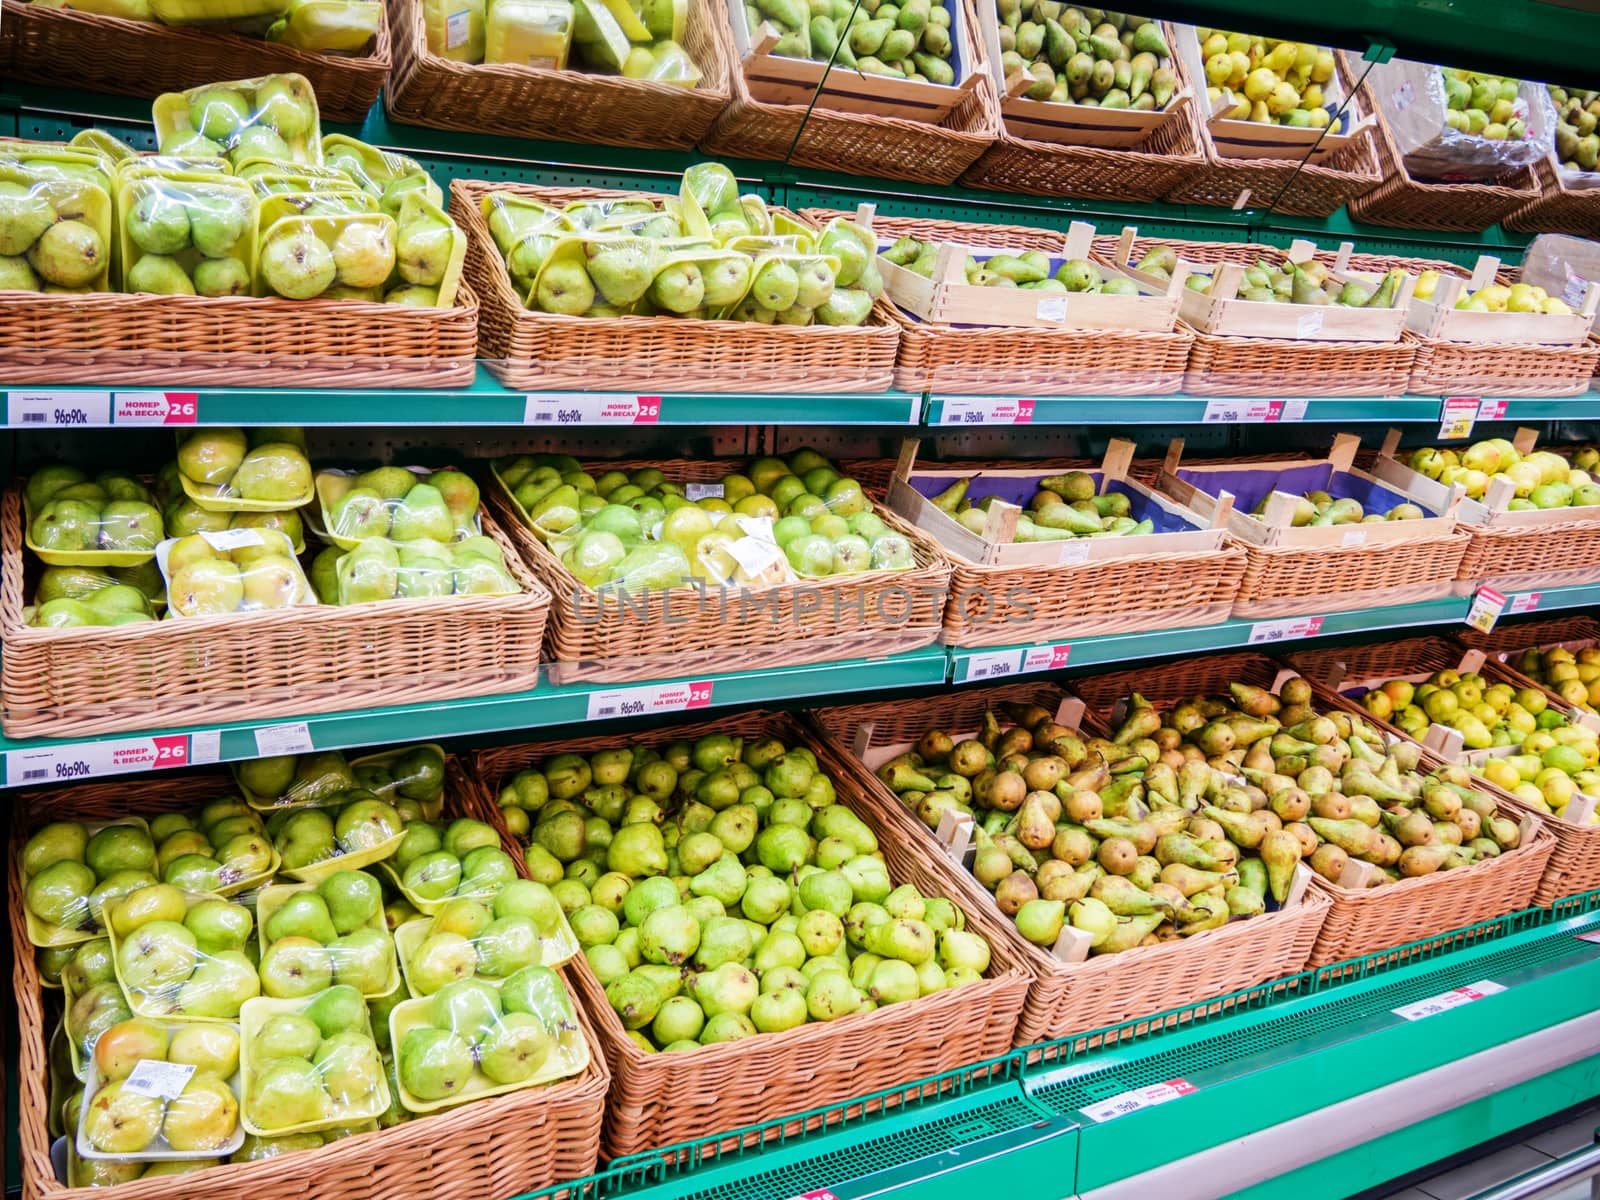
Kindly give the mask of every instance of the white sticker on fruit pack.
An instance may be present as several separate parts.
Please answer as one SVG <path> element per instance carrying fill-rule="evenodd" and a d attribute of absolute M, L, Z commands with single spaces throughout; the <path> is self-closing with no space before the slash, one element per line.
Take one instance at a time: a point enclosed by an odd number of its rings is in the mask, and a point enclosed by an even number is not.
<path fill-rule="evenodd" d="M 692 501 L 708 498 L 723 498 L 725 494 L 725 486 L 721 483 L 686 483 L 685 488 L 685 498 Z"/>
<path fill-rule="evenodd" d="M 745 572 L 752 577 L 758 576 L 785 558 L 783 552 L 776 543 L 753 537 L 745 537 L 727 543 L 727 550 Z"/>
<path fill-rule="evenodd" d="M 141 1058 L 124 1082 L 124 1090 L 144 1096 L 169 1100 L 176 1099 L 183 1091 L 197 1069 L 196 1065 Z"/>
<path fill-rule="evenodd" d="M 450 14 L 446 21 L 446 45 L 448 49 L 454 49 L 467 43 L 470 37 L 471 12 L 468 8 Z"/>
<path fill-rule="evenodd" d="M 247 546 L 260 546 L 264 544 L 258 529 L 251 527 L 218 531 L 201 531 L 200 536 L 214 549 L 225 552 L 229 552 Z"/>
<path fill-rule="evenodd" d="M 1038 300 L 1036 307 L 1036 317 L 1040 320 L 1062 323 L 1066 318 L 1068 306 L 1068 298 L 1064 296 L 1052 295 Z"/>
<path fill-rule="evenodd" d="M 751 538 L 776 544 L 774 529 L 774 520 L 770 517 L 757 517 L 740 515 L 735 518 L 735 522 L 742 532 Z"/>

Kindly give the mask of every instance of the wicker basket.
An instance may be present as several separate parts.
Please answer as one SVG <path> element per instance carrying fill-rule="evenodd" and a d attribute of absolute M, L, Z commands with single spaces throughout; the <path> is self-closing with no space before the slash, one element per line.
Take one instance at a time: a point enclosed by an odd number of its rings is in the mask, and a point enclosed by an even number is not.
<path fill-rule="evenodd" d="M 1468 595 L 1482 582 L 1501 589 L 1519 591 L 1600 582 L 1600 521 L 1575 521 L 1543 525 L 1516 527 L 1457 526 L 1471 538 L 1458 572 L 1458 579 L 1470 585 L 1457 590 Z M 1566 564 L 1557 570 L 1551 567 L 1556 563 Z"/>
<path fill-rule="evenodd" d="M 890 312 L 901 333 L 893 382 L 896 390 L 994 394 L 1109 395 L 1169 394 L 1180 390 L 1192 336 L 1186 328 L 1164 331 L 1022 327 L 973 327 L 921 321 L 890 304 Z M 1057 258 L 1063 257 L 1063 236 L 1058 232 L 1003 225 L 874 216 L 873 229 L 886 235 L 1019 251 L 1038 250 Z M 801 214 L 818 225 L 846 213 L 811 208 Z"/>
<path fill-rule="evenodd" d="M 1016 1045 L 1024 1046 L 1118 1023 L 1297 972 L 1304 967 L 1330 904 L 1308 892 L 1308 901 L 1290 911 L 1228 925 L 1193 938 L 1068 964 L 1023 938 L 1010 920 L 995 912 L 993 896 L 966 871 L 959 872 L 967 912 L 984 911 L 1001 928 L 1011 954 L 1021 960 L 1033 978 L 1017 1029 Z M 823 709 L 811 714 L 833 741 L 837 757 L 845 761 L 875 819 L 933 858 L 942 852 L 928 831 L 850 750 L 859 729 L 871 723 L 873 742 L 883 745 L 914 741 L 932 727 L 953 732 L 975 728 L 984 710 L 1009 700 L 1055 708 L 1065 693 L 1049 685 L 1017 684 L 994 689 L 953 691 L 937 697 Z"/>
<path fill-rule="evenodd" d="M 591 389 L 598 379 L 611 389 L 747 391 L 751 388 L 804 393 L 828 391 L 869 392 L 887 390 L 892 384 L 898 332 L 886 303 L 877 303 L 870 324 L 858 327 L 764 325 L 748 322 L 650 317 L 571 317 L 525 309 L 481 213 L 481 197 L 492 191 L 512 191 L 553 204 L 619 194 L 591 189 L 553 189 L 506 183 L 457 179 L 451 183 L 451 214 L 469 236 L 465 273 L 481 290 L 480 353 L 489 368 L 510 388 L 536 390 Z"/>
<path fill-rule="evenodd" d="M 989 939 L 992 965 L 983 981 L 870 1013 L 675 1054 L 646 1053 L 631 1042 L 583 958 L 573 960 L 578 986 L 594 1017 L 614 1075 L 603 1144 L 609 1158 L 701 1137 L 709 1130 L 734 1129 L 813 1109 L 1006 1053 L 1029 983 L 988 905 L 966 904 L 968 926 Z M 959 872 L 938 857 L 903 842 L 860 795 L 847 762 L 793 717 L 750 710 L 710 722 L 661 728 L 660 738 L 694 738 L 714 732 L 751 737 L 769 734 L 814 748 L 820 767 L 834 778 L 838 797 L 874 829 L 894 880 L 961 902 L 967 899 Z M 556 743 L 496 748 L 477 752 L 474 763 L 481 817 L 499 822 L 495 798 L 505 777 L 558 752 L 590 753 L 619 743 L 614 735 Z M 797 1132 L 808 1124 L 798 1120 L 784 1134 Z"/>
<path fill-rule="evenodd" d="M 1318 163 L 1289 159 L 1225 157 L 1219 154 L 1205 121 L 1198 120 L 1199 138 L 1206 161 L 1200 170 L 1185 172 L 1179 184 L 1163 198 L 1169 202 L 1201 204 L 1229 208 L 1241 207 L 1240 196 L 1248 194 L 1244 205 L 1288 215 L 1326 217 L 1378 186 L 1383 181 L 1373 132 L 1362 129 L 1347 146 Z M 1353 81 L 1346 66 L 1340 63 L 1340 78 L 1348 93 Z M 1198 90 L 1203 102 L 1205 91 L 1203 86 Z"/>
<path fill-rule="evenodd" d="M 1426 182 L 1413 179 L 1407 171 L 1370 84 L 1363 84 L 1359 93 L 1366 110 L 1378 114 L 1375 139 L 1381 183 L 1372 190 L 1348 202 L 1351 216 L 1370 223 L 1417 228 L 1478 232 L 1489 228 L 1540 197 L 1539 181 L 1531 168 L 1516 168 L 1495 182 Z M 1348 73 L 1353 67 L 1348 55 L 1340 54 L 1342 68 Z"/>
<path fill-rule="evenodd" d="M 678 588 L 645 592 L 622 603 L 580 583 L 524 521 L 517 506 L 495 474 L 490 499 L 523 557 L 557 599 L 551 607 L 548 657 L 551 677 L 559 684 L 583 680 L 629 682 L 800 665 L 847 658 L 890 656 L 936 642 L 949 583 L 950 565 L 932 540 L 880 507 L 879 516 L 911 542 L 916 566 L 905 571 L 873 571 L 805 580 L 758 590 Z M 729 470 L 729 463 L 672 461 L 656 462 L 606 461 L 603 468 L 627 470 L 655 465 L 674 481 L 717 481 Z"/>
<path fill-rule="evenodd" d="M 1592 238 L 1600 236 L 1600 190 L 1569 189 L 1564 183 L 1553 158 L 1547 158 L 1535 164 L 1533 169 L 1540 189 L 1539 197 L 1503 219 L 1502 223 L 1509 229 L 1531 233 L 1549 232 L 1566 233 Z"/>
<path fill-rule="evenodd" d="M 293 301 L 275 298 L 167 296 L 111 294 L 69 295 L 8 292 L 0 300 L 0 384 L 299 387 L 384 388 L 466 387 L 475 377 L 477 300 L 464 282 L 453 308 L 426 308 L 348 300 Z"/>
<path fill-rule="evenodd" d="M 64 84 L 95 91 L 151 98 L 220 80 L 248 78 L 273 73 L 299 73 L 312 83 L 323 122 L 362 124 L 379 95 L 392 60 L 388 22 L 382 20 L 371 48 L 363 55 L 323 54 L 255 38 L 197 27 L 177 27 L 13 0 L 3 0 L 0 22 L 14 41 L 13 52 L 0 61 L 9 77 L 58 88 Z"/>
<path fill-rule="evenodd" d="M 1405 677 L 1457 668 L 1465 651 L 1461 643 L 1442 637 L 1419 637 L 1383 644 L 1306 650 L 1288 655 L 1287 662 L 1314 680 L 1329 678 L 1333 664 L 1339 664 L 1345 678 Z M 1561 898 L 1600 887 L 1600 826 L 1575 824 L 1529 804 L 1479 776 L 1479 785 L 1517 817 L 1536 812 L 1555 843 L 1532 903 L 1545 906 Z M 1492 656 L 1479 669 L 1490 681 L 1544 690 Z M 1392 723 L 1375 717 L 1362 709 L 1365 719 L 1401 739 L 1416 740 Z M 1347 707 L 1359 707 L 1346 698 Z M 1566 706 L 1558 697 L 1551 701 Z"/>
<path fill-rule="evenodd" d="M 422 0 L 387 0 L 394 38 L 394 68 L 385 91 L 385 106 L 395 121 L 432 127 L 520 137 L 645 148 L 692 149 L 729 101 L 726 54 L 713 26 L 726 18 L 717 12 L 717 0 L 691 0 L 683 46 L 703 74 L 695 88 L 622 77 L 506 64 L 462 64 L 428 52 Z"/>
<path fill-rule="evenodd" d="M 1574 395 L 1589 391 L 1591 378 L 1600 366 L 1600 341 L 1592 336 L 1581 345 L 1569 346 L 1456 342 L 1406 333 L 1406 341 L 1415 347 L 1415 360 L 1410 374 L 1409 391 L 1437 395 L 1527 396 L 1534 397 Z"/>
<path fill-rule="evenodd" d="M 1142 142 L 1120 150 L 1042 141 L 1012 134 L 1001 112 L 996 140 L 960 180 L 965 186 L 1045 196 L 1063 196 L 1124 202 L 1158 202 L 1188 177 L 1206 167 L 1196 117 L 1196 102 L 1193 96 L 1182 114 L 1161 124 Z M 1182 88 L 1189 86 L 1179 55 L 1171 58 Z M 1169 26 L 1165 30 L 1170 45 L 1174 36 Z"/>
<path fill-rule="evenodd" d="M 37 564 L 24 556 L 21 480 L 6 491 L 0 509 L 0 559 L 3 563 L 0 622 L 3 633 L 3 729 L 11 737 L 86 735 L 208 721 L 213 723 L 523 691 L 538 685 L 540 648 L 551 596 L 520 559 L 509 536 L 484 512 L 483 529 L 500 547 L 521 595 L 383 601 L 346 607 L 306 606 L 209 618 L 187 618 L 113 627 L 46 629 L 23 625 L 24 598 L 31 595 Z"/>
<path fill-rule="evenodd" d="M 940 124 L 755 100 L 750 93 L 736 57 L 728 13 L 718 13 L 717 32 L 727 62 L 732 99 L 700 145 L 709 154 L 782 161 L 810 168 L 939 184 L 953 184 L 995 139 L 999 130 L 998 103 L 981 40 L 973 36 L 977 20 L 967 0 L 960 0 L 967 5 L 962 54 L 978 75 L 976 85 Z"/>
<path fill-rule="evenodd" d="M 1401 881 L 1364 891 L 1341 887 L 1317 876 L 1312 885 L 1333 900 L 1308 965 L 1320 966 L 1360 956 L 1527 908 L 1541 880 L 1556 840 L 1536 816 L 1529 821 L 1530 833 L 1516 849 L 1470 866 Z M 1186 660 L 1164 665 L 1159 673 L 1136 669 L 1072 681 L 1071 686 L 1098 719 L 1106 721 L 1115 702 L 1137 690 L 1159 708 L 1193 695 L 1223 692 L 1230 681 L 1271 687 L 1282 668 L 1276 660 L 1260 654 L 1245 652 Z M 1314 705 L 1324 711 L 1337 707 L 1362 711 L 1313 680 Z M 1424 750 L 1421 765 L 1430 770 L 1442 761 Z M 1504 795 L 1485 783 L 1482 787 L 1504 805 Z"/>
<path fill-rule="evenodd" d="M 1469 537 L 1458 534 L 1374 544 L 1307 548 L 1246 545 L 1247 562 L 1233 610 L 1235 617 L 1264 618 L 1301 615 L 1318 609 L 1340 611 L 1420 602 L 1450 596 Z"/>
<path fill-rule="evenodd" d="M 40 981 L 33 954 L 14 955 L 13 980 L 21 1033 L 18 1065 L 22 1192 L 27 1198 L 113 1196 L 122 1200 L 234 1200 L 239 1196 L 292 1194 L 314 1200 L 348 1200 L 352 1197 L 459 1197 L 463 1200 L 492 1200 L 584 1175 L 595 1168 L 599 1130 L 610 1080 L 597 1036 L 581 1005 L 573 1004 L 592 1049 L 590 1065 L 581 1075 L 543 1087 L 510 1093 L 380 1131 L 344 1138 L 326 1147 L 248 1164 L 227 1165 L 180 1177 L 164 1177 L 91 1191 L 65 1188 L 55 1180 L 46 1125 L 48 1075 L 47 1038 Z M 27 945 L 18 864 L 25 813 L 32 826 L 53 820 L 176 810 L 234 790 L 228 774 L 212 773 L 90 784 L 19 797 L 9 853 L 10 924 L 15 945 Z"/>

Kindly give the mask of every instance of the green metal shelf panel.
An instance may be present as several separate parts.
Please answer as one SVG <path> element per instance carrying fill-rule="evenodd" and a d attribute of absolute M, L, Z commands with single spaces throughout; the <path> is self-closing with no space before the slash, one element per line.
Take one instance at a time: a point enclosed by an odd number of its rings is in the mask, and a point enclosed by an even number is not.
<path fill-rule="evenodd" d="M 526 425 L 543 428 L 613 425 L 669 425 L 694 426 L 763 423 L 795 425 L 907 425 L 919 422 L 923 400 L 919 394 L 892 392 L 870 394 L 674 393 L 646 396 L 633 393 L 510 391 L 481 365 L 470 387 L 441 389 L 207 388 L 189 391 L 124 388 L 15 388 L 0 393 L 7 427 L 14 429 L 181 424 L 219 425 L 432 426 Z"/>
<path fill-rule="evenodd" d="M 302 750 L 331 750 L 428 738 L 443 739 L 615 719 L 696 708 L 748 705 L 803 697 L 936 685 L 947 678 L 947 660 L 943 647 L 930 647 L 876 660 L 856 659 L 811 665 L 696 677 L 692 693 L 687 680 L 640 685 L 602 683 L 543 688 L 506 695 L 355 710 L 300 718 L 278 718 L 77 739 L 0 739 L 6 787 L 25 786 L 142 770 L 253 758 L 263 753 L 257 738 L 284 737 Z M 677 699 L 653 704 L 648 691 L 670 690 Z M 604 706 L 618 711 L 602 715 Z"/>
<path fill-rule="evenodd" d="M 1600 930 L 1600 916 L 1589 914 L 1457 951 L 1443 959 L 1398 967 L 1375 978 L 1329 988 L 1256 1014 L 1236 1016 L 1167 1034 L 1024 1077 L 1029 1095 L 1062 1115 L 1082 1122 L 1077 1190 L 1085 1192 L 1272 1126 L 1591 1012 L 1600 982 L 1600 946 L 1576 936 Z M 1096 1107 L 1123 1095 L 1170 1081 L 1180 1081 L 1182 1095 L 1116 1115 Z M 1396 1012 L 1485 981 L 1502 989 L 1422 1015 Z"/>
<path fill-rule="evenodd" d="M 1102 665 L 1259 645 L 1269 647 L 1280 643 L 1422 625 L 1445 625 L 1463 623 L 1470 604 L 1467 598 L 1449 597 L 1437 600 L 1312 616 L 1255 621 L 1233 620 L 1207 626 L 1109 635 L 987 649 L 951 649 L 953 683 L 990 682 L 1022 674 Z"/>
<path fill-rule="evenodd" d="M 1600 605 L 1600 584 L 1589 584 L 1545 589 L 1541 590 L 1507 593 L 1507 611 L 1534 612 L 1543 612 Z"/>
<path fill-rule="evenodd" d="M 993 425 L 1099 425 L 1116 427 L 1183 424 L 1394 423 L 1438 423 L 1442 398 L 1412 395 L 1383 397 L 1284 397 L 1114 396 L 1027 397 L 964 395 L 931 391 L 925 421 L 928 426 L 943 429 Z M 1591 408 L 1600 416 L 1599 395 Z"/>

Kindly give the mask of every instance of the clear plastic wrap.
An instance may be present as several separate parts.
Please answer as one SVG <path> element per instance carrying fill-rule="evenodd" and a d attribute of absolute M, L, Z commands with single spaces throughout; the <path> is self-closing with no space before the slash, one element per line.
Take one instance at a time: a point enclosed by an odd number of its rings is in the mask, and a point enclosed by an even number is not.
<path fill-rule="evenodd" d="M 73 957 L 62 970 L 63 1004 L 62 1028 L 66 1039 L 70 1065 L 76 1079 L 83 1080 L 87 1075 L 87 1064 L 99 1036 L 108 1028 L 134 1015 L 116 977 L 114 954 L 108 937 L 100 936 L 75 944 Z"/>
<path fill-rule="evenodd" d="M 289 0 L 285 14 L 265 31 L 267 40 L 310 52 L 354 54 L 362 52 L 373 41 L 384 20 L 382 0 Z"/>
<path fill-rule="evenodd" d="M 84 293 L 109 291 L 113 246 L 113 205 L 109 179 L 101 159 L 91 155 L 63 152 L 51 157 L 39 156 L 21 160 L 0 157 L 0 290 Z"/>
<path fill-rule="evenodd" d="M 169 596 L 169 618 L 221 615 L 318 604 L 317 599 L 296 558 L 289 537 L 279 530 L 249 528 L 218 533 L 204 532 L 162 542 L 156 549 Z"/>
<path fill-rule="evenodd" d="M 156 870 L 161 882 L 171 884 L 188 893 L 215 893 L 229 897 L 249 891 L 270 880 L 280 861 L 259 816 L 235 796 L 225 796 L 212 801 L 193 813 L 162 813 L 151 820 L 151 833 L 156 845 Z"/>
<path fill-rule="evenodd" d="M 131 567 L 150 560 L 165 533 L 162 514 L 151 491 L 136 476 L 108 470 L 90 479 L 86 473 L 68 464 L 52 463 L 36 470 L 26 481 L 23 496 L 28 548 L 50 566 Z"/>
<path fill-rule="evenodd" d="M 365 539 L 348 551 L 333 547 L 322 551 L 312 565 L 312 582 L 324 604 L 345 605 L 381 601 L 476 595 L 516 595 L 522 589 L 506 568 L 500 547 L 490 538 L 478 534 L 454 543 L 431 541 L 395 542 L 383 537 Z"/>
<path fill-rule="evenodd" d="M 481 535 L 479 488 L 469 476 L 452 468 L 434 471 L 388 466 L 360 473 L 328 470 L 318 472 L 315 479 L 323 532 L 329 541 L 346 550 L 355 549 L 364 539 L 385 538 L 395 542 L 454 542 Z"/>
<path fill-rule="evenodd" d="M 146 885 L 120 898 L 110 908 L 109 932 L 117 979 L 134 1013 L 141 1017 L 194 1021 L 235 1021 L 244 1002 L 260 994 L 261 983 L 256 966 L 244 950 L 254 930 L 254 918 L 249 908 L 219 896 L 191 894 L 165 883 Z"/>
<path fill-rule="evenodd" d="M 354 986 L 366 999 L 392 994 L 400 985 L 401 979 L 393 941 L 384 922 L 381 886 L 375 876 L 365 871 L 341 870 L 315 884 L 274 886 L 264 889 L 256 903 L 261 932 L 261 975 L 264 994 L 277 999 L 304 996 L 336 984 Z"/>
<path fill-rule="evenodd" d="M 1490 180 L 1531 166 L 1553 152 L 1554 113 L 1545 85 L 1478 75 L 1396 58 L 1371 68 L 1368 81 L 1408 172 L 1419 178 L 1458 181 Z"/>
<path fill-rule="evenodd" d="M 235 165 L 252 158 L 321 165 L 322 159 L 320 116 L 314 89 L 302 75 L 279 74 L 238 81 L 215 83 L 157 97 L 151 110 L 161 153 L 224 158 Z M 164 0 L 168 3 L 191 3 L 195 0 Z"/>
<path fill-rule="evenodd" d="M 368 866 L 394 855 L 404 836 L 403 822 L 394 806 L 363 789 L 355 788 L 333 794 L 314 806 L 275 810 L 268 819 L 268 830 L 282 858 L 280 873 L 301 882 L 315 883 L 338 871 Z"/>
<path fill-rule="evenodd" d="M 29 624 L 52 629 L 90 625 L 110 626 L 154 619 L 156 612 L 165 606 L 165 585 L 158 566 L 153 560 L 131 567 L 47 567 L 37 583 L 31 603 L 24 609 L 23 618 Z"/>
<path fill-rule="evenodd" d="M 262 231 L 253 294 L 300 301 L 320 298 L 373 299 L 395 273 L 397 229 L 395 219 L 380 212 L 282 217 Z"/>
<path fill-rule="evenodd" d="M 342 753 L 335 750 L 298 755 L 270 756 L 231 764 L 234 777 L 250 807 L 255 810 L 269 812 L 285 808 L 296 808 L 319 804 L 358 786 L 353 768 Z"/>
<path fill-rule="evenodd" d="M 467 817 L 448 822 L 408 820 L 404 838 L 392 857 L 380 865 L 393 886 L 415 911 L 431 916 L 448 901 L 458 898 L 492 899 L 499 890 L 517 878 L 515 863 L 503 849 L 497 830 L 485 823 Z"/>
<path fill-rule="evenodd" d="M 1557 297 L 1575 310 L 1581 305 L 1591 283 L 1600 282 L 1600 243 L 1564 234 L 1540 234 L 1530 242 L 1524 255 L 1521 276 L 1521 282 L 1545 288 L 1549 295 Z M 1595 324 L 1600 329 L 1600 317 Z"/>
<path fill-rule="evenodd" d="M 244 182 L 218 177 L 149 174 L 123 181 L 119 192 L 120 236 L 120 278 L 124 292 L 217 297 L 249 294 L 254 268 L 258 202 L 254 193 Z"/>
<path fill-rule="evenodd" d="M 309 996 L 283 999 L 259 998 L 248 1004 L 241 1016 L 244 1095 L 241 1118 L 248 1133 L 268 1137 L 353 1125 L 378 1118 L 391 1104 L 386 1074 L 374 1037 L 367 1004 L 354 987 L 334 986 Z"/>
<path fill-rule="evenodd" d="M 239 1123 L 239 1032 L 236 1024 L 186 1025 L 135 1018 L 111 1026 L 97 1041 L 90 1062 L 74 1149 L 86 1161 L 181 1163 L 215 1159 L 233 1153 L 243 1144 L 244 1132 Z"/>
<path fill-rule="evenodd" d="M 183 494 L 201 508 L 211 512 L 272 512 L 301 508 L 314 497 L 313 480 L 302 431 L 292 428 L 259 427 L 248 431 L 226 427 L 196 429 L 177 438 L 177 475 Z M 171 534 L 185 532 L 169 528 Z"/>
<path fill-rule="evenodd" d="M 409 991 L 417 997 L 430 996 L 457 980 L 476 979 L 496 984 L 533 965 L 559 966 L 578 952 L 580 946 L 552 889 L 528 879 L 506 882 L 489 898 L 461 897 L 444 901 L 430 918 L 405 923 L 394 934 Z"/>
<path fill-rule="evenodd" d="M 156 848 L 146 821 L 133 817 L 98 825 L 66 821 L 48 823 L 33 832 L 22 848 L 19 865 L 24 890 L 23 903 L 30 941 L 37 946 L 61 946 L 89 940 L 104 932 L 106 905 L 133 888 L 155 882 Z"/>
<path fill-rule="evenodd" d="M 401 1105 L 412 1112 L 426 1113 L 458 1103 L 543 1084 L 577 1074 L 589 1064 L 589 1051 L 570 998 L 559 974 L 545 965 L 523 967 L 497 987 L 477 978 L 451 982 L 430 997 L 407 1000 L 393 1009 L 390 1019 Z"/>

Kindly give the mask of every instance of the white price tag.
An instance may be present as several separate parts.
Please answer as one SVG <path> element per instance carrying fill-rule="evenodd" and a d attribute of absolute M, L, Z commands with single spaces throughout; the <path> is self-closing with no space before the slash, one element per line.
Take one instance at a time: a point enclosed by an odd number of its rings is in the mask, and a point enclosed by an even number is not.
<path fill-rule="evenodd" d="M 125 1090 L 143 1096 L 168 1100 L 176 1099 L 183 1091 L 197 1069 L 195 1065 L 158 1060 L 140 1059 L 123 1084 Z"/>
<path fill-rule="evenodd" d="M 1468 613 L 1465 619 L 1465 623 L 1485 633 L 1492 631 L 1499 617 L 1505 610 L 1507 599 L 1505 595 L 1491 588 L 1481 586 L 1474 597 Z"/>
<path fill-rule="evenodd" d="M 647 715 L 709 707 L 712 701 L 713 681 L 700 681 L 649 685 L 591 693 L 588 699 L 587 716 L 589 720 Z"/>
<path fill-rule="evenodd" d="M 14 428 L 40 428 L 106 426 L 111 424 L 111 393 L 107 391 L 13 391 L 7 393 L 7 426 Z"/>
<path fill-rule="evenodd" d="M 248 546 L 262 546 L 264 542 L 258 530 L 252 527 L 215 531 L 201 531 L 200 536 L 215 549 L 225 552 Z"/>
<path fill-rule="evenodd" d="M 446 20 L 446 44 L 448 49 L 454 49 L 467 43 L 470 39 L 471 11 L 465 9 L 451 13 Z"/>
<path fill-rule="evenodd" d="M 196 393 L 135 391 L 114 393 L 112 411 L 114 425 L 193 425 L 197 422 L 198 398 Z"/>
<path fill-rule="evenodd" d="M 1444 439 L 1460 439 L 1470 436 L 1479 411 L 1480 399 L 1473 397 L 1444 397 L 1441 407 L 1439 438 Z"/>
<path fill-rule="evenodd" d="M 961 396 L 943 398 L 939 421 L 943 425 L 1031 424 L 1035 408 L 1035 399 L 1024 397 L 994 397 Z"/>
<path fill-rule="evenodd" d="M 191 764 L 196 765 L 212 764 L 220 761 L 220 730 L 207 730 L 196 732 L 190 735 L 189 759 Z"/>
<path fill-rule="evenodd" d="M 164 735 L 151 737 L 135 737 L 10 751 L 5 757 L 6 787 L 16 787 L 188 766 L 190 752 L 189 735 Z"/>
<path fill-rule="evenodd" d="M 1212 399 L 1207 401 L 1203 417 L 1203 423 L 1275 423 L 1284 419 L 1285 402 L 1281 400 L 1249 399 Z M 1304 416 L 1304 405 L 1302 401 L 1299 415 Z"/>
<path fill-rule="evenodd" d="M 1390 1010 L 1407 1021 L 1413 1021 L 1441 1013 L 1506 990 L 1505 986 L 1491 981 L 1481 981 L 1471 985 L 1454 989 L 1443 994 Z"/>
<path fill-rule="evenodd" d="M 1068 308 L 1068 296 L 1052 295 L 1039 300 L 1036 305 L 1036 318 L 1043 321 L 1049 321 L 1057 323 L 1064 323 Z"/>
<path fill-rule="evenodd" d="M 300 722 L 258 728 L 254 735 L 258 755 L 263 757 L 307 753 L 315 749 L 307 723 Z"/>
<path fill-rule="evenodd" d="M 1196 1086 L 1181 1078 L 1126 1091 L 1108 1099 L 1083 1107 L 1079 1111 L 1093 1121 L 1102 1122 L 1145 1108 L 1165 1103 L 1197 1091 Z"/>
<path fill-rule="evenodd" d="M 1299 639 L 1317 635 L 1320 631 L 1324 618 L 1320 616 L 1310 616 L 1257 622 L 1252 626 L 1247 644 L 1251 645 Z"/>
<path fill-rule="evenodd" d="M 754 537 L 738 538 L 727 544 L 728 552 L 745 572 L 752 577 L 760 575 L 772 566 L 784 560 L 784 552 L 775 543 Z"/>
<path fill-rule="evenodd" d="M 1058 563 L 1065 564 L 1086 562 L 1090 556 L 1091 548 L 1087 539 L 1075 539 L 1068 541 L 1062 541 L 1058 558 Z"/>
<path fill-rule="evenodd" d="M 1034 646 L 1024 652 L 1021 667 L 1021 673 L 1030 673 L 1064 668 L 1068 663 L 1071 646 L 1066 643 Z"/>
<path fill-rule="evenodd" d="M 1304 338 L 1311 338 L 1320 333 L 1323 327 L 1324 314 L 1320 309 L 1300 315 L 1297 320 L 1297 336 Z"/>
<path fill-rule="evenodd" d="M 693 501 L 706 498 L 723 498 L 725 494 L 725 486 L 721 483 L 686 483 L 684 490 L 686 499 Z"/>
<path fill-rule="evenodd" d="M 965 672 L 962 681 L 969 682 L 984 679 L 1002 678 L 1017 674 L 1021 665 L 1022 652 L 1015 650 L 976 653 L 965 659 Z"/>
<path fill-rule="evenodd" d="M 595 392 L 545 392 L 525 394 L 524 424 L 549 426 L 572 425 L 652 425 L 658 423 L 661 410 L 661 397 Z"/>
<path fill-rule="evenodd" d="M 1477 421 L 1484 422 L 1503 419 L 1507 408 L 1508 401 L 1504 399 L 1493 400 L 1487 399 L 1480 402 L 1477 415 Z"/>

